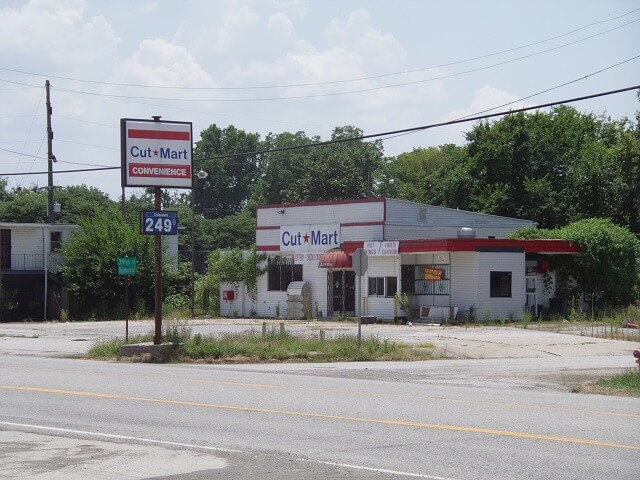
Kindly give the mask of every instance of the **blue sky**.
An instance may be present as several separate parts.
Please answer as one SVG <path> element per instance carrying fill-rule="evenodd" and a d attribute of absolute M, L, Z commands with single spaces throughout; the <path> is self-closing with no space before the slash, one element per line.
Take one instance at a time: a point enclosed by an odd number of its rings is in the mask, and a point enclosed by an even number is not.
<path fill-rule="evenodd" d="M 163 119 L 193 122 L 196 141 L 201 131 L 213 123 L 261 134 L 301 131 L 327 139 L 335 126 L 354 125 L 369 134 L 446 121 L 511 102 L 513 109 L 640 84 L 640 50 L 640 6 L 636 0 L 480 1 L 220 0 L 216 1 L 48 0 L 20 1 L 2 0 L 0 8 L 0 173 L 18 173 L 8 178 L 11 186 L 46 186 L 46 175 L 28 175 L 46 169 L 44 81 L 52 81 L 55 170 L 120 165 L 119 119 L 162 115 Z M 390 156 L 417 148 L 463 142 L 469 123 L 384 140 L 385 153 Z M 579 111 L 633 118 L 640 105 L 634 91 L 574 104 Z M 119 171 L 55 174 L 55 185 L 93 185 L 116 199 L 121 192 Z M 520 99 L 569 82 L 573 83 L 527 99 Z"/>

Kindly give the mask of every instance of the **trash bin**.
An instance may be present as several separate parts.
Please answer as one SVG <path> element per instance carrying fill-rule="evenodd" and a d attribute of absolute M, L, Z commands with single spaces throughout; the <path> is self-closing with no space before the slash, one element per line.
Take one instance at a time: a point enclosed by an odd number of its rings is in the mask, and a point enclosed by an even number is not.
<path fill-rule="evenodd" d="M 296 281 L 290 283 L 287 289 L 287 319 L 305 319 L 311 312 L 311 290 L 308 282 L 302 281 Z"/>

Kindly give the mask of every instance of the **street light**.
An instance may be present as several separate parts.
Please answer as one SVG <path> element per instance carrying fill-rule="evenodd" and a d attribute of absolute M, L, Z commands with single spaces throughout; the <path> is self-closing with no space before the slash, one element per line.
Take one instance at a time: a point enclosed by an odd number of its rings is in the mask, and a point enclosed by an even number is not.
<path fill-rule="evenodd" d="M 194 199 L 195 195 L 195 184 L 193 189 L 192 187 L 191 202 L 192 223 L 191 238 L 191 264 L 192 262 L 191 271 L 191 303 L 190 307 L 191 313 L 191 317 L 195 318 L 195 203 Z M 196 175 L 198 179 L 202 180 L 207 179 L 208 173 L 201 169 Z"/>

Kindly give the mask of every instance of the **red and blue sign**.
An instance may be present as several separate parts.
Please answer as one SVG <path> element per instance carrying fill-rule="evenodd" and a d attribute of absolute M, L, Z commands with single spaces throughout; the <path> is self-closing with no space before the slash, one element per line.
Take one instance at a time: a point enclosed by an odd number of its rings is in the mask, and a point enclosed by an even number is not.
<path fill-rule="evenodd" d="M 122 187 L 149 187 L 192 188 L 193 173 L 192 158 L 192 124 L 188 122 L 172 122 L 138 119 L 121 119 Z"/>

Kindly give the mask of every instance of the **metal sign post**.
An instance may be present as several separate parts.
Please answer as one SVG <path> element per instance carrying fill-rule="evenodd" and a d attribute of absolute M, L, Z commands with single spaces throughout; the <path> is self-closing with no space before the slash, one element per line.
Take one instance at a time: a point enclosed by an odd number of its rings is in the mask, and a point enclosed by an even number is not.
<path fill-rule="evenodd" d="M 137 262 L 136 258 L 126 257 L 116 258 L 116 262 L 118 269 L 118 275 L 122 275 L 125 276 L 125 341 L 128 342 L 129 300 L 128 290 L 129 284 L 129 277 L 136 274 L 137 266 Z"/>
<path fill-rule="evenodd" d="M 352 266 L 358 278 L 360 307 L 358 318 L 358 332 L 357 336 L 358 340 L 358 346 L 361 346 L 361 328 L 363 309 L 362 281 L 362 277 L 366 272 L 368 268 L 368 257 L 366 252 L 363 248 L 359 248 L 354 251 L 352 262 Z"/>

